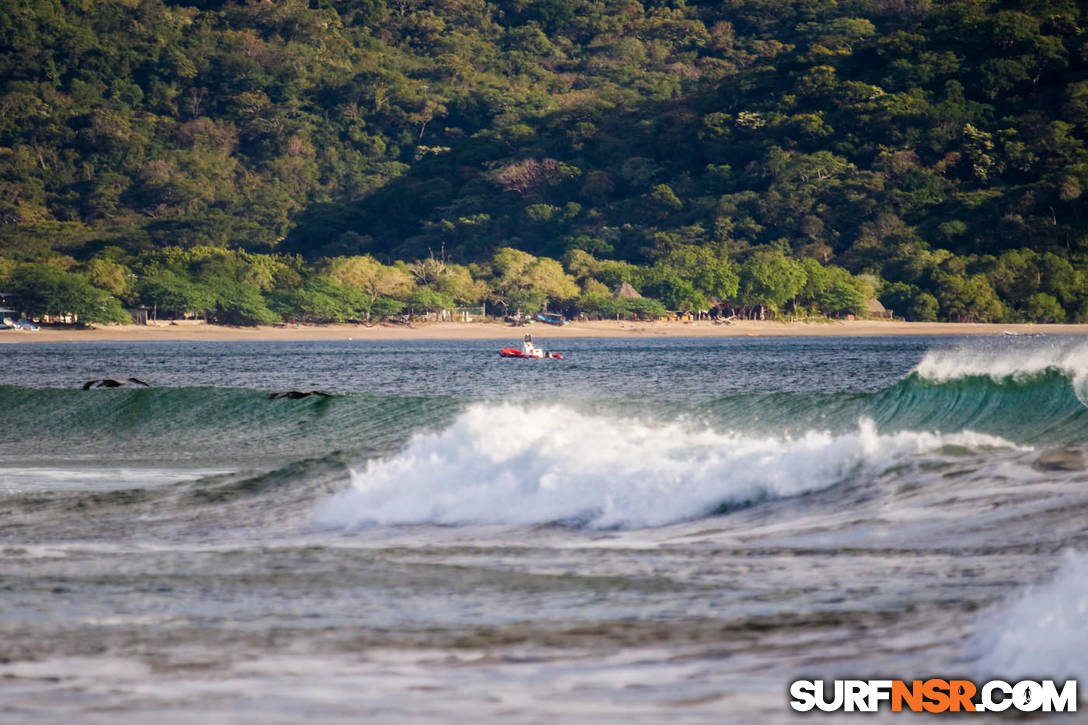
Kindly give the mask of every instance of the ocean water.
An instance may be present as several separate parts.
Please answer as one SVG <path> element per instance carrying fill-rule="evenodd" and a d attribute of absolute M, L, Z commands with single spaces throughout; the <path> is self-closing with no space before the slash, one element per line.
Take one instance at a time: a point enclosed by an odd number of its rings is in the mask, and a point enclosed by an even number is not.
<path fill-rule="evenodd" d="M 1088 339 L 1063 337 L 539 340 L 564 360 L 500 360 L 498 342 L 110 343 L 0 346 L 0 721 L 45 723 L 548 722 L 790 723 L 788 682 L 817 678 L 1041 677 L 1088 679 Z M 153 387 L 80 390 L 87 379 L 134 376 Z M 269 400 L 270 392 L 321 388 L 334 396 Z"/>

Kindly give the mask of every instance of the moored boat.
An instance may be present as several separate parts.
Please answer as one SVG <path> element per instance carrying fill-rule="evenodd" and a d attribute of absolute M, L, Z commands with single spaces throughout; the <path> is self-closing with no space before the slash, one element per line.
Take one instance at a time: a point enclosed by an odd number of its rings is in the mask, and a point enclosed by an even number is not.
<path fill-rule="evenodd" d="M 561 315 L 552 313 L 539 313 L 535 316 L 537 320 L 546 324 L 561 326 L 568 324 L 569 321 L 565 320 Z"/>
<path fill-rule="evenodd" d="M 541 359 L 545 358 L 562 359 L 563 355 L 560 353 L 549 353 L 542 350 L 534 345 L 531 334 L 527 333 L 523 338 L 522 349 L 512 348 L 505 348 L 499 351 L 500 356 L 506 358 L 524 358 Z"/>

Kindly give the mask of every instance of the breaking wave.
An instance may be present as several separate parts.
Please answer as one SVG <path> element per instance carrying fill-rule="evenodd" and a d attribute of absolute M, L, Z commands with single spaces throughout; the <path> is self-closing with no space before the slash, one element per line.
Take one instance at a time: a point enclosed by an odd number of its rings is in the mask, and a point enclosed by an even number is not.
<path fill-rule="evenodd" d="M 718 424 L 754 433 L 817 428 L 844 432 L 853 428 L 859 418 L 872 419 L 881 431 L 933 430 L 948 433 L 967 429 L 983 432 L 1021 443 L 1048 445 L 1079 444 L 1088 439 L 1088 343 L 1060 343 L 1041 348 L 1005 347 L 997 350 L 975 346 L 928 352 L 910 372 L 890 386 L 872 392 L 800 393 L 758 393 L 734 395 L 711 402 L 710 409 Z"/>
<path fill-rule="evenodd" d="M 728 508 L 820 490 L 854 479 L 867 479 L 912 456 L 937 452 L 948 446 L 971 449 L 1011 446 L 1000 438 L 969 432 L 945 434 L 906 431 L 880 435 L 871 421 L 862 420 L 853 431 L 837 434 L 812 430 L 795 437 L 751 435 L 671 423 L 661 424 L 582 413 L 560 406 L 529 408 L 506 404 L 472 405 L 443 431 L 416 435 L 398 455 L 370 461 L 352 474 L 353 486 L 323 503 L 314 515 L 317 526 L 339 528 L 424 523 L 450 525 L 487 524 L 527 525 L 560 522 L 598 528 L 635 528 L 652 527 L 707 516 Z"/>
<path fill-rule="evenodd" d="M 1088 341 L 1027 348 L 1015 346 L 997 353 L 981 354 L 975 349 L 966 347 L 955 350 L 928 351 L 913 370 L 919 377 L 936 382 L 948 382 L 963 378 L 987 377 L 996 382 L 1024 382 L 1051 373 L 1057 373 L 1069 380 L 1076 395 L 1083 404 L 1088 405 Z"/>
<path fill-rule="evenodd" d="M 1009 680 L 1032 678 L 1074 679 L 1088 683 L 1088 629 L 1084 626 L 1088 617 L 1088 553 L 1069 551 L 1063 556 L 1061 565 L 1050 582 L 1031 587 L 987 613 L 972 645 L 979 655 L 978 666 L 981 675 Z"/>

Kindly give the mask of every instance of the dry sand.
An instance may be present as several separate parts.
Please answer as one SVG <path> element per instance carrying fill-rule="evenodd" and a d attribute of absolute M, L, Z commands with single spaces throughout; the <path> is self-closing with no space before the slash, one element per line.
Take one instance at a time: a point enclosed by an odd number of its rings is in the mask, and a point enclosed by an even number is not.
<path fill-rule="evenodd" d="M 543 339 L 575 338 L 702 337 L 820 336 L 955 335 L 1002 335 L 1007 332 L 1025 335 L 1034 334 L 1088 335 L 1088 325 L 993 324 L 971 323 L 933 323 L 890 321 L 781 322 L 765 321 L 734 321 L 729 324 L 706 321 L 692 322 L 638 322 L 592 321 L 577 322 L 561 327 L 542 324 L 520 327 L 488 322 L 418 324 L 413 326 L 382 324 L 369 327 L 358 325 L 231 327 L 188 323 L 149 325 L 105 325 L 90 329 L 43 328 L 37 331 L 0 330 L 0 342 L 20 343 L 171 340 L 200 341 L 410 340 L 436 339 L 449 340 L 491 339 L 517 341 L 527 331 Z"/>

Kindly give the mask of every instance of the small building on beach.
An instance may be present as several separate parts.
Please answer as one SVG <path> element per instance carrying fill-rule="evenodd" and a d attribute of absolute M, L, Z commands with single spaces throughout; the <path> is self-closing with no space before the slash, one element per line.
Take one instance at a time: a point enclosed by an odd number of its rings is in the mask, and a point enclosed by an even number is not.
<path fill-rule="evenodd" d="M 892 319 L 893 315 L 892 311 L 886 309 L 882 303 L 877 298 L 871 298 L 866 304 L 865 317 L 869 319 Z"/>
<path fill-rule="evenodd" d="M 132 318 L 134 324 L 141 325 L 147 325 L 149 321 L 149 309 L 145 306 L 138 306 L 140 307 L 124 308 L 124 309 Z"/>

